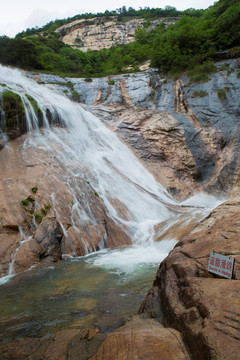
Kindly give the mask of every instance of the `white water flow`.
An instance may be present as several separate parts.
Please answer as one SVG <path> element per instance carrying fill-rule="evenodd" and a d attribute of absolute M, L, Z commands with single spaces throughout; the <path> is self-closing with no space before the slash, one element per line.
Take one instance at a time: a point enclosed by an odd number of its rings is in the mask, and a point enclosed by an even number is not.
<path fill-rule="evenodd" d="M 29 134 L 24 143 L 25 149 L 31 147 L 40 151 L 44 151 L 57 160 L 59 168 L 64 175 L 63 180 L 73 195 L 74 201 L 71 211 L 71 220 L 74 227 L 96 222 L 86 193 L 80 201 L 78 197 L 81 181 L 89 182 L 105 205 L 108 215 L 118 223 L 122 224 L 131 237 L 133 244 L 138 251 L 122 253 L 115 256 L 112 252 L 108 253 L 108 259 L 114 263 L 120 262 L 120 266 L 128 266 L 130 261 L 143 261 L 152 256 L 155 262 L 156 258 L 160 254 L 166 255 L 176 242 L 174 232 L 178 224 L 178 229 L 185 227 L 194 220 L 199 221 L 222 201 L 214 197 L 200 193 L 182 203 L 176 202 L 166 190 L 144 167 L 131 151 L 118 139 L 117 135 L 104 126 L 99 119 L 83 109 L 80 104 L 76 104 L 63 95 L 56 93 L 26 77 L 21 71 L 0 66 L 0 83 L 7 85 L 2 90 L 8 89 L 20 95 L 25 106 L 27 126 Z M 31 95 L 36 101 L 43 114 L 43 127 L 39 128 L 38 119 L 26 94 Z M 58 213 L 57 202 L 58 193 L 57 189 L 52 194 L 52 203 L 56 214 Z M 161 250 L 161 242 L 155 245 L 155 239 L 170 239 L 167 245 L 162 244 L 165 249 Z M 63 126 L 50 126 L 48 118 L 53 122 L 57 119 Z M 90 252 L 95 249 L 86 245 L 86 252 Z M 103 262 L 107 264 L 106 253 L 101 258 Z"/>

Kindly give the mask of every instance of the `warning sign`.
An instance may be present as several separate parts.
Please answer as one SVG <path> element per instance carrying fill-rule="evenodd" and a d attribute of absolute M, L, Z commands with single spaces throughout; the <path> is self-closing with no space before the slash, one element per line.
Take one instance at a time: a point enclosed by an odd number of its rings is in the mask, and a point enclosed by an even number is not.
<path fill-rule="evenodd" d="M 233 268 L 234 262 L 234 258 L 230 258 L 230 257 L 215 253 L 210 253 L 209 261 L 208 266 L 208 271 L 216 274 L 226 278 L 231 279 L 232 277 Z"/>

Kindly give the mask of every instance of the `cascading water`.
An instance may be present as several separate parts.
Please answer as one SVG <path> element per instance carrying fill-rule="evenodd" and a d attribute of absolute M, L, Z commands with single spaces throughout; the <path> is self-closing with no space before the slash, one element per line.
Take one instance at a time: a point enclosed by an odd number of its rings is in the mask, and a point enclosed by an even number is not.
<path fill-rule="evenodd" d="M 105 271 L 136 274 L 139 265 L 146 264 L 157 264 L 163 259 L 176 242 L 176 225 L 180 229 L 187 228 L 189 224 L 198 221 L 202 218 L 221 202 L 213 197 L 205 194 L 200 194 L 182 203 L 177 203 L 144 167 L 127 147 L 119 140 L 117 136 L 103 125 L 99 119 L 87 112 L 78 104 L 72 102 L 63 95 L 49 90 L 46 86 L 40 85 L 28 78 L 20 71 L 0 66 L 0 83 L 5 85 L 0 91 L 9 90 L 20 95 L 25 111 L 28 134 L 21 147 L 21 159 L 28 163 L 29 148 L 36 161 L 48 164 L 42 177 L 50 178 L 53 185 L 50 192 L 52 208 L 56 217 L 61 225 L 66 237 L 67 232 L 62 211 L 62 200 L 58 185 L 60 179 L 71 196 L 70 219 L 68 220 L 78 237 L 81 237 L 82 229 L 86 228 L 87 237 L 82 240 L 85 254 L 108 246 L 108 232 L 101 232 L 99 226 L 98 211 L 89 193 L 92 188 L 96 199 L 104 205 L 105 213 L 131 240 L 133 247 L 109 251 L 101 251 L 96 255 L 86 258 L 86 266 L 95 267 L 104 267 Z M 63 246 L 64 255 L 79 255 L 77 248 L 72 241 L 71 246 Z M 41 124 L 32 103 L 29 99 L 29 95 L 36 101 L 41 113 Z M 97 243 L 91 244 L 92 232 L 101 234 Z M 54 122 L 58 126 L 49 126 Z"/>

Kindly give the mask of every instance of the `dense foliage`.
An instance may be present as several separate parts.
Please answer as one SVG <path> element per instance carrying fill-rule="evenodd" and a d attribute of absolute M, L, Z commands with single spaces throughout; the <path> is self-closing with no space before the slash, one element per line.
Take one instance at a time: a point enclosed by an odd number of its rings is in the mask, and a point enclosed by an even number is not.
<path fill-rule="evenodd" d="M 140 64 L 147 60 L 151 60 L 151 65 L 158 68 L 163 72 L 178 74 L 194 67 L 201 72 L 213 72 L 214 68 L 211 63 L 204 61 L 209 59 L 214 53 L 239 46 L 240 42 L 240 0 L 220 0 L 205 11 L 189 9 L 184 12 L 178 12 L 174 7 L 167 7 L 163 10 L 146 8 L 137 11 L 129 7 L 127 11 L 125 7 L 114 12 L 107 11 L 103 14 L 90 14 L 78 15 L 73 18 L 53 22 L 40 29 L 33 29 L 17 35 L 13 40 L 5 36 L 0 37 L 0 62 L 6 64 L 34 70 L 82 77 L 101 76 L 125 72 L 129 65 L 133 71 L 137 71 Z M 59 40 L 59 35 L 54 30 L 65 23 L 82 17 L 90 19 L 95 16 L 116 16 L 117 14 L 122 22 L 132 17 L 143 17 L 148 21 L 164 16 L 181 16 L 177 22 L 167 28 L 161 23 L 153 30 L 149 31 L 148 26 L 136 30 L 135 42 L 98 51 L 90 51 L 84 52 L 72 48 Z"/>

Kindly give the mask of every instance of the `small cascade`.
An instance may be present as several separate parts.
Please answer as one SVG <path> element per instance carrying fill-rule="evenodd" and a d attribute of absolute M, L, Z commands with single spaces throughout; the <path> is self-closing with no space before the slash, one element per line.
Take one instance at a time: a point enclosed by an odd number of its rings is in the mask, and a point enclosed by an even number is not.
<path fill-rule="evenodd" d="M 15 273 L 15 260 L 18 253 L 23 244 L 31 240 L 32 238 L 32 236 L 27 236 L 27 235 L 23 233 L 21 226 L 19 229 L 19 233 L 21 234 L 22 240 L 20 240 L 19 244 L 15 251 L 14 252 L 11 257 L 11 261 L 9 265 L 8 277 L 9 276 L 13 276 Z"/>

